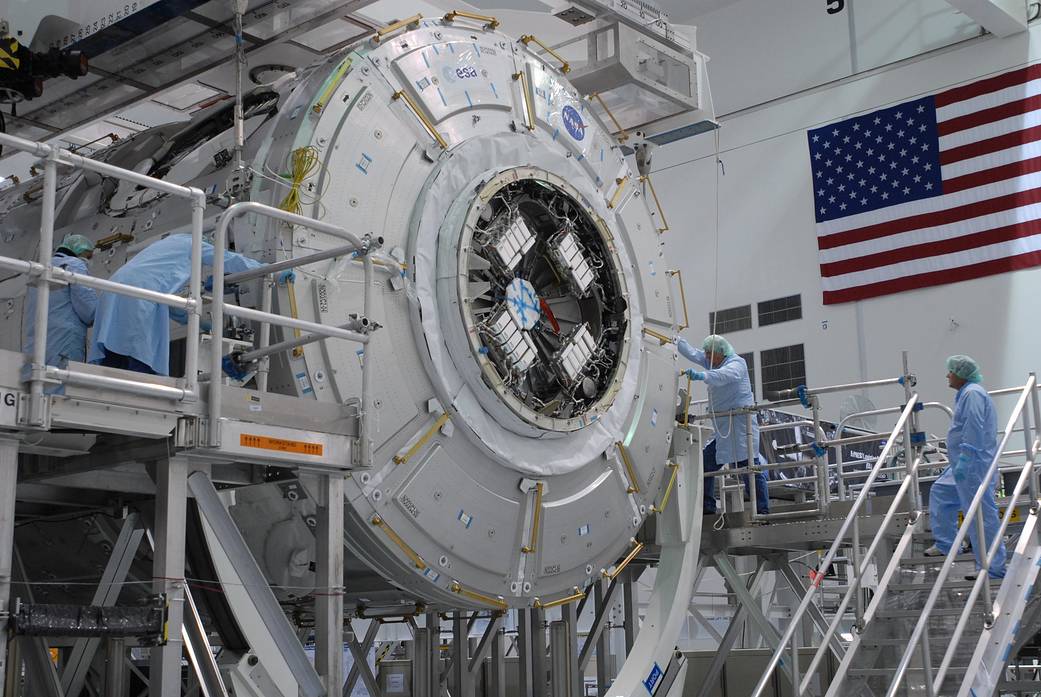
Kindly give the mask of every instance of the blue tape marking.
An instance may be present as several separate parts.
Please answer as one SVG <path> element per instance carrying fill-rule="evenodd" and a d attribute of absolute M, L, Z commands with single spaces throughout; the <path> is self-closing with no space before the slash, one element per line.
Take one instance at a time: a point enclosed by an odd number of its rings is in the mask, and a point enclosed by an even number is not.
<path fill-rule="evenodd" d="M 971 697 L 979 697 L 974 689 L 975 688 L 970 688 L 970 693 Z"/>
<path fill-rule="evenodd" d="M 454 45 L 451 43 L 449 43 L 447 44 L 450 52 L 454 54 Z"/>
<path fill-rule="evenodd" d="M 479 45 L 475 42 L 473 45 L 478 59 L 481 53 Z"/>
<path fill-rule="evenodd" d="M 470 95 L 469 94 L 468 90 L 464 90 L 464 94 L 470 107 L 473 107 L 473 103 Z"/>
<path fill-rule="evenodd" d="M 1021 620 L 1018 620 L 1014 626 L 1012 634 L 1014 635 L 1018 634 L 1021 624 Z"/>
<path fill-rule="evenodd" d="M 304 378 L 306 377 L 306 373 L 305 372 L 301 372 L 294 375 L 298 379 Z"/>
<path fill-rule="evenodd" d="M 1012 648 L 1011 642 L 1006 648 L 1002 655 L 1002 663 L 1007 662 Z"/>
<path fill-rule="evenodd" d="M 313 393 L 313 389 L 310 387 L 306 387 L 302 392 L 302 394 L 306 394 Z"/>
<path fill-rule="evenodd" d="M 364 349 L 360 349 L 356 350 L 356 355 L 360 356 L 364 355 Z"/>
<path fill-rule="evenodd" d="M 421 53 L 421 57 L 422 57 L 425 64 L 428 69 L 430 68 L 430 64 L 429 61 L 425 55 L 425 51 L 424 51 L 422 52 Z"/>
<path fill-rule="evenodd" d="M 554 142 L 557 138 L 559 134 L 559 127 L 554 130 L 554 131 L 552 135 L 552 139 Z"/>
<path fill-rule="evenodd" d="M 479 353 L 483 355 L 487 355 L 489 352 L 489 348 L 485 346 L 483 346 L 479 348 Z"/>
<path fill-rule="evenodd" d="M 659 665 L 655 662 L 647 677 L 643 682 L 643 684 L 647 690 L 649 695 L 653 695 L 663 675 L 663 672 Z"/>
<path fill-rule="evenodd" d="M 577 162 L 581 162 L 584 158 L 584 154 L 582 154 L 580 153 L 576 159 Z"/>
<path fill-rule="evenodd" d="M 499 97 L 497 90 L 494 83 L 490 81 L 490 86 L 496 99 L 500 98 Z"/>
<path fill-rule="evenodd" d="M 601 162 L 604 161 L 605 157 L 605 152 L 604 148 L 601 148 L 600 155 L 600 160 Z"/>
<path fill-rule="evenodd" d="M 444 106 L 447 106 L 447 102 L 443 93 L 439 86 L 437 90 L 441 100 Z"/>

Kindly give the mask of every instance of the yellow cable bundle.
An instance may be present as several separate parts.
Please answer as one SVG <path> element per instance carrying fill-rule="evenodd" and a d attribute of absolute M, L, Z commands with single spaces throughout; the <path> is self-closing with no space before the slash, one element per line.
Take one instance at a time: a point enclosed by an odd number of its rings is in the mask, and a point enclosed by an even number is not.
<path fill-rule="evenodd" d="M 292 213 L 301 213 L 300 188 L 304 180 L 311 176 L 319 168 L 319 152 L 314 146 L 305 146 L 292 151 L 289 157 L 291 186 L 290 190 L 281 203 L 279 208 Z"/>

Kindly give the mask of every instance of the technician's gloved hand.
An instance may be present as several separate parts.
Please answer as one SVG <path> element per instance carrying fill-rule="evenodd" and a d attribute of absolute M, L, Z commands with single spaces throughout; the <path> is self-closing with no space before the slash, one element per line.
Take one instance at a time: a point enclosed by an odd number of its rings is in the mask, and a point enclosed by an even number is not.
<path fill-rule="evenodd" d="M 968 459 L 965 455 L 961 455 L 953 466 L 953 474 L 956 482 L 961 483 L 967 480 L 969 463 Z"/>
<path fill-rule="evenodd" d="M 212 333 L 212 322 L 208 319 L 200 319 L 200 331 L 204 333 Z"/>
<path fill-rule="evenodd" d="M 249 372 L 248 368 L 245 366 L 240 366 L 231 355 L 225 355 L 222 360 L 222 366 L 223 372 L 233 379 L 241 380 L 247 376 Z"/>
<path fill-rule="evenodd" d="M 212 275 L 205 279 L 203 286 L 203 290 L 206 292 L 212 292 L 213 286 L 213 279 Z"/>
<path fill-rule="evenodd" d="M 277 277 L 276 281 L 279 286 L 283 286 L 289 283 L 295 283 L 296 276 L 294 270 L 290 269 L 281 272 Z"/>
<path fill-rule="evenodd" d="M 691 368 L 683 372 L 689 378 L 696 381 L 704 381 L 706 378 L 706 374 L 703 372 L 695 370 Z"/>

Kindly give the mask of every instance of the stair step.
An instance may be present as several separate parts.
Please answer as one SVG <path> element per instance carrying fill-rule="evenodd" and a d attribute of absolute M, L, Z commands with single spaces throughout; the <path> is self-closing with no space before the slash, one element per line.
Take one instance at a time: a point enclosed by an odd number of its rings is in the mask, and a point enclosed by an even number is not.
<path fill-rule="evenodd" d="M 910 618 L 919 619 L 922 614 L 922 609 L 878 609 L 875 615 L 875 619 L 893 619 Z M 960 616 L 964 608 L 934 608 L 930 614 L 930 618 L 939 617 L 955 617 Z"/>
<path fill-rule="evenodd" d="M 932 565 L 941 566 L 944 562 L 946 557 L 912 556 L 901 560 L 900 565 L 905 566 Z M 975 557 L 971 554 L 960 554 L 955 557 L 955 562 L 973 562 Z"/>
<path fill-rule="evenodd" d="M 891 677 L 895 671 L 895 665 L 894 667 L 878 668 L 852 668 L 848 669 L 847 673 L 849 677 L 860 677 L 864 678 L 875 677 Z M 968 667 L 954 666 L 950 666 L 947 671 L 946 676 L 955 675 L 962 675 L 968 672 Z M 906 668 L 908 673 L 922 673 L 923 669 L 919 666 Z M 938 666 L 931 669 L 935 677 Z"/>
<path fill-rule="evenodd" d="M 897 583 L 889 585 L 888 590 L 900 592 L 921 591 L 928 591 L 934 588 L 936 582 L 927 582 L 925 583 Z M 974 586 L 974 582 L 966 580 L 952 580 L 948 579 L 943 585 L 943 589 L 948 590 L 969 590 Z"/>

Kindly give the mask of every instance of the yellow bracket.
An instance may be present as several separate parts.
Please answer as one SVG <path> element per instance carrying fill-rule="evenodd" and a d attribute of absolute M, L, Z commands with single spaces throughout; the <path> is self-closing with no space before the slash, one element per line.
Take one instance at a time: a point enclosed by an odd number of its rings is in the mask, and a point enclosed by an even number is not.
<path fill-rule="evenodd" d="M 560 69 L 562 73 L 567 74 L 570 70 L 570 64 L 555 51 L 546 45 L 533 35 L 522 35 L 519 40 L 527 46 L 531 43 L 534 43 L 552 56 L 561 63 Z"/>
<path fill-rule="evenodd" d="M 484 22 L 485 29 L 495 29 L 501 24 L 495 17 L 473 13 L 467 11 L 453 10 L 444 15 L 443 21 L 449 23 L 453 21 L 458 17 L 470 19 L 479 22 Z"/>
<path fill-rule="evenodd" d="M 372 37 L 372 41 L 378 44 L 389 35 L 401 29 L 417 23 L 423 18 L 422 14 L 418 14 L 399 21 L 382 28 Z"/>
<path fill-rule="evenodd" d="M 624 178 L 616 179 L 617 189 L 608 203 L 608 208 L 613 209 L 618 203 L 625 188 L 629 181 L 629 177 L 627 174 Z"/>
<path fill-rule="evenodd" d="M 629 486 L 626 493 L 640 493 L 639 483 L 627 449 L 619 440 L 616 444 L 629 480 Z"/>
<path fill-rule="evenodd" d="M 430 135 L 436 140 L 442 149 L 448 149 L 448 142 L 441 136 L 432 122 L 406 92 L 399 90 L 392 95 L 394 100 L 402 99 L 413 113 L 421 122 Z"/>
<path fill-rule="evenodd" d="M 536 126 L 536 121 L 533 98 L 530 92 L 527 79 L 523 71 L 513 74 L 512 79 L 520 81 L 525 104 L 525 109 L 527 117 L 527 126 L 528 130 L 533 131 Z"/>
<path fill-rule="evenodd" d="M 544 486 L 543 482 L 537 482 L 535 488 L 535 493 L 533 509 L 533 516 L 528 545 L 522 547 L 521 551 L 526 554 L 533 553 L 536 549 L 541 519 L 543 490 Z"/>
<path fill-rule="evenodd" d="M 315 113 L 321 113 L 327 103 L 336 89 L 349 71 L 352 64 L 351 58 L 348 57 L 343 60 L 327 81 L 325 88 L 318 99 L 314 104 L 312 108 Z"/>
<path fill-rule="evenodd" d="M 678 463 L 670 462 L 668 466 L 671 470 L 670 478 L 661 501 L 658 505 L 651 505 L 651 512 L 658 513 L 662 513 L 665 509 L 668 503 L 678 475 L 678 471 L 679 467 Z"/>
<path fill-rule="evenodd" d="M 585 598 L 586 593 L 574 586 L 572 594 L 543 604 L 537 597 L 532 605 L 537 609 L 548 609 L 571 603 Z"/>
<path fill-rule="evenodd" d="M 424 445 L 449 419 L 449 414 L 446 412 L 441 415 L 427 431 L 403 454 L 394 455 L 393 460 L 395 464 L 404 464 L 416 454 Z"/>
<path fill-rule="evenodd" d="M 660 341 L 661 345 L 665 345 L 672 342 L 672 338 L 658 332 L 654 330 L 644 327 L 642 331 L 643 333 L 656 339 Z"/>
<path fill-rule="evenodd" d="M 471 590 L 464 588 L 460 583 L 453 581 L 449 587 L 452 592 L 479 602 L 487 604 L 498 608 L 501 610 L 507 610 L 509 605 L 500 597 L 493 597 Z"/>
<path fill-rule="evenodd" d="M 618 131 L 618 140 L 623 142 L 629 138 L 629 134 L 627 132 L 610 110 L 602 98 L 599 93 L 594 93 L 588 96 L 591 99 L 596 99 L 597 101 L 613 123 Z"/>
<path fill-rule="evenodd" d="M 379 515 L 373 515 L 370 521 L 372 525 L 380 528 L 402 551 L 412 562 L 417 569 L 421 570 L 425 570 L 428 566 L 425 562 Z"/>
<path fill-rule="evenodd" d="M 651 179 L 649 175 L 640 176 L 640 181 L 646 183 L 652 195 L 652 197 L 656 205 L 661 222 L 663 227 L 657 229 L 660 234 L 670 229 L 666 220 L 663 208 L 657 195 Z"/>
<path fill-rule="evenodd" d="M 683 283 L 681 270 L 667 270 L 666 274 L 670 276 L 676 276 L 678 280 L 680 294 L 683 311 L 684 320 L 682 326 L 677 327 L 679 330 L 683 330 L 689 327 L 689 322 L 688 311 Z"/>
<path fill-rule="evenodd" d="M 626 556 L 611 572 L 603 571 L 602 575 L 606 578 L 613 580 L 632 562 L 644 547 L 644 544 L 633 539 L 631 540 L 635 545 L 631 551 Z"/>

